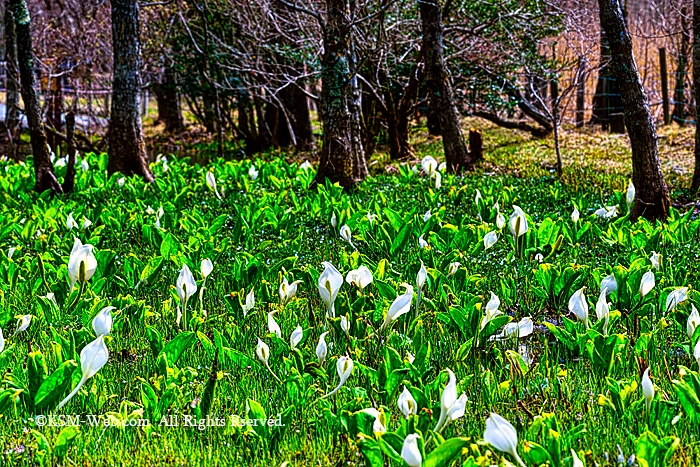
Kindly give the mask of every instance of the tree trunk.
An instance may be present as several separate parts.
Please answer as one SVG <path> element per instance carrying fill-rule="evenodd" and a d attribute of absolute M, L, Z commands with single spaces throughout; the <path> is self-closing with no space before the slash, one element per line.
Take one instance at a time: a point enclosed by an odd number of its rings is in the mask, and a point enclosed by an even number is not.
<path fill-rule="evenodd" d="M 160 83 L 156 83 L 153 87 L 157 102 L 158 110 L 158 120 L 164 122 L 166 131 L 172 133 L 178 132 L 184 128 L 184 124 L 181 110 L 180 95 L 177 83 L 176 73 L 171 66 L 166 66 Z"/>
<path fill-rule="evenodd" d="M 259 152 L 261 148 L 260 149 L 259 139 L 255 122 L 254 112 L 250 97 L 242 90 L 238 98 L 238 103 L 237 107 L 238 113 L 238 128 L 243 137 L 245 144 L 245 151 L 246 155 L 251 156 Z"/>
<path fill-rule="evenodd" d="M 676 79 L 674 97 L 674 107 L 672 117 L 680 126 L 684 126 L 686 122 L 685 109 L 686 102 L 685 97 L 685 78 L 688 59 L 690 52 L 690 33 L 687 21 L 687 11 L 685 7 L 681 7 L 681 38 L 678 57 L 678 61 L 676 73 Z"/>
<path fill-rule="evenodd" d="M 268 125 L 268 120 L 263 105 L 263 101 L 258 97 L 254 97 L 258 139 L 261 152 L 271 148 L 273 143 L 272 139 L 273 136 Z"/>
<path fill-rule="evenodd" d="M 290 110 L 275 106 L 277 113 L 276 118 L 275 145 L 279 148 L 287 148 L 292 145 L 292 135 L 290 132 L 290 127 L 292 123 L 292 119 L 289 115 Z M 284 115 L 286 111 L 288 115 Z"/>
<path fill-rule="evenodd" d="M 32 40 L 30 14 L 25 0 L 11 0 L 10 5 L 15 22 L 15 27 L 17 44 L 17 54 L 24 105 L 24 112 L 27 118 L 34 161 L 36 180 L 36 190 L 40 192 L 50 190 L 55 193 L 62 193 L 62 188 L 55 177 L 48 147 L 46 135 L 43 124 L 39 100 L 34 81 L 34 59 L 32 45 Z"/>
<path fill-rule="evenodd" d="M 147 161 L 147 157 L 140 113 L 141 77 L 141 59 L 139 13 L 139 0 L 111 0 L 113 57 L 114 57 L 111 112 L 108 133 L 109 154 L 108 173 L 120 172 L 126 175 L 140 175 L 148 182 L 152 182 L 154 178 Z"/>
<path fill-rule="evenodd" d="M 375 97 L 370 93 L 364 90 L 365 86 L 363 83 L 360 88 L 363 95 L 362 104 L 361 117 L 363 133 L 363 148 L 365 155 L 371 156 L 375 151 L 378 144 L 382 127 L 382 119 L 380 113 L 380 105 Z"/>
<path fill-rule="evenodd" d="M 315 145 L 315 140 L 311 121 L 308 98 L 304 92 L 293 85 L 290 92 L 293 105 L 289 110 L 293 116 L 292 124 L 295 135 L 298 150 L 307 151 L 314 149 Z"/>
<path fill-rule="evenodd" d="M 423 76 L 422 67 L 414 65 L 408 83 L 403 87 L 401 96 L 396 103 L 392 95 L 392 90 L 390 85 L 388 90 L 386 100 L 388 105 L 387 120 L 390 145 L 390 156 L 392 160 L 401 159 L 407 159 L 413 157 L 414 153 L 409 140 L 409 132 L 410 120 L 416 107 L 416 101 L 418 97 L 418 92 Z"/>
<path fill-rule="evenodd" d="M 460 120 L 455 103 L 449 76 L 446 68 L 443 51 L 441 8 L 438 0 L 419 0 L 423 37 L 422 50 L 425 64 L 426 82 L 430 95 L 430 105 L 439 117 L 447 168 L 455 173 L 462 169 L 471 169 L 473 165 L 462 132 Z"/>
<path fill-rule="evenodd" d="M 19 102 L 19 92 L 16 36 L 14 18 L 10 8 L 10 1 L 8 0 L 5 6 L 5 15 L 4 19 L 5 35 L 5 52 L 6 84 L 6 102 L 5 127 L 12 143 L 16 138 L 16 134 L 20 126 L 20 117 L 18 108 Z"/>
<path fill-rule="evenodd" d="M 202 111 L 203 119 L 202 123 L 203 123 L 208 133 L 213 134 L 217 133 L 216 110 L 215 112 L 216 101 L 213 92 L 208 83 L 203 84 L 202 104 L 203 112 Z"/>
<path fill-rule="evenodd" d="M 440 136 L 441 134 L 440 118 L 438 113 L 435 109 L 436 107 L 429 100 L 428 104 L 428 108 L 426 114 L 426 124 L 428 131 L 431 136 Z"/>
<path fill-rule="evenodd" d="M 649 110 L 648 100 L 640 79 L 633 53 L 631 38 L 627 28 L 619 0 L 599 0 L 601 26 L 608 38 L 612 60 L 612 74 L 620 88 L 625 121 L 631 144 L 633 169 L 633 182 L 636 188 L 636 196 L 630 217 L 633 221 L 641 216 L 649 220 L 663 220 L 668 217 L 670 204 L 668 189 L 661 172 L 658 153 L 656 128 Z"/>
<path fill-rule="evenodd" d="M 387 121 L 390 151 L 390 158 L 393 160 L 405 160 L 411 158 L 413 155 L 413 151 L 409 141 L 409 119 L 407 115 L 399 113 L 398 115 L 392 115 Z"/>
<path fill-rule="evenodd" d="M 695 95 L 695 118 L 696 122 L 700 122 L 700 111 L 698 108 L 700 105 L 700 0 L 694 0 L 693 21 L 693 76 Z M 693 194 L 697 193 L 700 188 L 700 124 L 696 123 L 694 157 L 695 155 L 695 165 L 691 188 Z"/>
<path fill-rule="evenodd" d="M 367 170 L 363 145 L 360 115 L 361 109 L 361 96 L 355 74 L 357 65 L 352 38 L 352 15 L 348 13 L 347 0 L 326 0 L 327 10 L 327 19 L 323 41 L 321 107 L 321 117 L 323 128 L 323 142 L 318 172 L 311 186 L 322 183 L 327 179 L 346 188 L 351 188 L 366 178 Z"/>
<path fill-rule="evenodd" d="M 278 133 L 277 135 L 278 127 L 278 121 L 279 111 L 278 107 L 273 104 L 267 103 L 264 107 L 264 127 L 269 133 L 270 146 L 274 147 L 278 145 Z"/>
<path fill-rule="evenodd" d="M 63 111 L 62 78 L 62 76 L 57 76 L 52 78 L 49 74 L 49 85 L 46 120 L 49 127 L 61 133 L 64 127 L 61 118 Z M 53 152 L 56 154 L 61 141 L 50 132 L 47 136 L 47 141 Z"/>

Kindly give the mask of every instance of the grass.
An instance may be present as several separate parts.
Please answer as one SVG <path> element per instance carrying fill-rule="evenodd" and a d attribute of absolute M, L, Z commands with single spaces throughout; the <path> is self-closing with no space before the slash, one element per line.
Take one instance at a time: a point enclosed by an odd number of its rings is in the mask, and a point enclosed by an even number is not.
<path fill-rule="evenodd" d="M 306 189 L 313 175 L 271 153 L 255 163 L 261 174 L 256 181 L 248 176 L 249 161 L 218 161 L 207 167 L 171 159 L 167 173 L 155 162 L 156 184 L 127 179 L 123 187 L 103 172 L 105 156 L 89 156 L 91 170 L 78 174 L 77 193 L 64 199 L 33 194 L 31 166 L 1 165 L 0 251 L 18 247 L 12 258 L 0 257 L 0 324 L 8 344 L 0 357 L 0 465 L 100 465 L 127 462 L 132 465 L 282 465 L 377 465 L 376 452 L 382 452 L 381 461 L 402 466 L 397 456 L 406 433 L 421 432 L 425 458 L 436 449 L 441 437 L 432 434 L 449 368 L 457 374 L 458 394 L 467 394 L 465 414 L 440 433 L 465 448 L 439 465 L 490 465 L 511 458 L 482 443 L 485 420 L 493 410 L 508 419 L 519 433 L 519 453 L 529 465 L 537 465 L 538 444 L 569 467 L 573 448 L 588 465 L 615 465 L 619 452 L 649 459 L 649 432 L 667 444 L 680 443 L 663 465 L 699 465 L 698 424 L 679 397 L 680 368 L 696 369 L 685 328 L 700 276 L 695 248 L 700 224 L 675 211 L 668 226 L 628 222 L 624 197 L 631 170 L 626 137 L 565 129 L 562 140 L 566 174 L 562 181 L 553 176 L 553 143 L 484 125 L 486 160 L 476 171 L 459 176 L 445 175 L 440 190 L 431 179 L 413 174 L 410 167 L 424 155 L 442 156 L 438 140 L 416 132 L 416 161 L 387 171 L 386 155 L 378 155 L 370 165 L 374 176 L 349 195 L 330 185 L 312 193 Z M 109 361 L 62 411 L 53 407 L 71 390 L 67 386 L 46 408 L 31 407 L 37 386 L 64 361 L 79 361 L 80 350 L 92 339 L 91 318 L 105 305 L 115 306 L 113 331 L 107 341 Z M 163 427 L 156 424 L 164 416 L 200 416 L 217 350 L 220 356 L 210 417 L 283 415 L 283 429 Z M 326 319 L 316 283 L 324 261 L 331 261 L 343 275 L 363 263 L 372 271 L 375 280 L 364 292 L 344 283 L 336 303 L 336 319 Z M 662 166 L 676 195 L 689 183 L 689 129 L 663 128 L 661 142 Z M 601 278 L 614 272 L 620 289 L 611 295 L 611 337 L 622 335 L 607 370 L 586 347 L 602 341 L 595 308 Z M 197 296 L 188 310 L 188 335 L 177 322 L 178 301 L 174 286 L 181 266 L 187 262 L 201 288 L 200 261 L 208 257 L 215 263 L 200 304 Z M 531 316 L 536 330 L 526 339 L 488 340 L 498 329 L 479 330 L 489 291 L 499 295 L 505 322 Z M 384 334 L 377 331 L 403 282 L 414 284 L 422 261 L 429 272 L 419 316 L 413 320 L 415 305 Z M 82 294 L 69 290 L 66 267 L 75 236 L 95 246 L 98 268 Z M 37 414 L 105 415 L 111 420 L 149 418 L 153 427 L 38 427 Z M 515 203 L 527 213 L 530 229 L 516 247 L 506 225 L 493 249 L 483 250 L 483 235 L 496 229 L 496 200 L 507 219 Z M 650 414 L 637 387 L 617 410 L 602 404 L 600 396 L 613 400 L 610 380 L 638 384 L 647 365 L 657 390 Z M 567 310 L 569 296 L 586 285 L 593 329 L 589 331 Z M 349 380 L 336 396 L 321 398 L 338 384 L 335 361 L 340 355 L 350 355 L 356 364 Z M 359 410 L 372 407 L 387 413 L 387 435 L 377 438 Z M 422 410 L 408 423 L 396 405 L 403 386 L 409 387 Z M 296 298 L 281 308 L 277 292 L 282 277 L 303 281 Z M 270 345 L 270 368 L 284 381 L 280 385 L 255 356 L 258 337 Z M 665 313 L 666 296 L 680 286 L 691 286 L 687 299 L 671 313 Z M 656 286 L 644 301 L 637 294 L 642 273 L 651 270 L 656 274 Z M 329 223 L 332 213 L 352 230 L 354 250 Z M 318 365 L 315 348 L 324 329 L 331 345 L 326 363 Z M 619 204 L 622 215 L 610 221 L 595 218 L 598 207 Z M 68 231 L 64 221 L 70 212 L 80 225 L 84 216 L 94 223 L 88 229 Z M 267 313 L 275 310 L 283 339 L 268 334 Z M 33 314 L 31 327 L 13 337 L 17 315 Z M 192 340 L 178 359 L 165 361 L 164 353 L 173 357 L 178 335 Z M 289 349 L 289 335 L 300 324 L 305 335 L 296 352 Z M 40 351 L 47 369 L 42 379 L 29 370 Z M 245 317 L 241 305 L 252 288 L 257 301 L 253 312 Z M 221 201 L 205 183 L 205 171 L 214 170 Z M 661 269 L 653 269 L 648 258 L 654 250 L 662 255 Z M 340 330 L 339 315 L 350 317 L 350 336 Z M 165 211 L 158 229 L 148 206 Z M 64 384 L 74 387 L 81 374 L 79 368 Z M 576 225 L 569 218 L 575 205 L 582 214 Z M 446 271 L 455 260 L 462 264 L 452 277 Z M 429 249 L 418 248 L 419 236 L 429 242 Z M 42 297 L 54 292 L 58 307 Z M 477 188 L 485 202 L 474 203 Z M 148 400 L 150 387 L 158 403 Z M 674 175 L 674 165 L 687 171 Z"/>

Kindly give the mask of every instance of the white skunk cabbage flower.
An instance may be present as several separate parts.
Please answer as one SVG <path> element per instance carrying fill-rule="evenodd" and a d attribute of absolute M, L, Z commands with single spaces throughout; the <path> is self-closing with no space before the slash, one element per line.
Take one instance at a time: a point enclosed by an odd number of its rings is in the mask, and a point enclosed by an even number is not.
<path fill-rule="evenodd" d="M 72 392 L 57 406 L 57 411 L 63 407 L 75 396 L 82 386 L 100 370 L 107 362 L 109 357 L 109 353 L 104 341 L 104 335 L 99 335 L 96 339 L 84 347 L 80 354 L 80 358 L 82 374 L 81 380 Z"/>
<path fill-rule="evenodd" d="M 107 306 L 100 311 L 95 317 L 92 322 L 92 327 L 94 331 L 96 336 L 103 335 L 108 335 L 110 334 L 113 322 L 111 311 L 117 308 L 113 306 Z"/>
<path fill-rule="evenodd" d="M 340 381 L 337 387 L 329 393 L 323 396 L 322 398 L 330 397 L 336 393 L 346 382 L 351 375 L 354 364 L 353 360 L 347 356 L 341 356 L 338 360 L 336 365 L 338 374 Z"/>
<path fill-rule="evenodd" d="M 517 462 L 522 467 L 526 467 L 524 463 L 517 453 L 517 448 L 518 440 L 516 430 L 510 422 L 496 413 L 491 413 L 490 417 L 486 420 L 486 428 L 484 434 L 484 440 L 490 444 L 499 451 L 510 454 Z"/>

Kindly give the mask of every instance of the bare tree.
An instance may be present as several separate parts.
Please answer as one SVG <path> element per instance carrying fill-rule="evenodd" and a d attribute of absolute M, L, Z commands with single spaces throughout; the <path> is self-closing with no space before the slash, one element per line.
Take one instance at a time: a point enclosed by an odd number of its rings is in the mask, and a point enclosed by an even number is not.
<path fill-rule="evenodd" d="M 361 103 L 357 77 L 357 59 L 355 51 L 353 32 L 353 17 L 356 11 L 349 10 L 352 4 L 345 0 L 326 0 L 326 20 L 322 23 L 323 39 L 321 107 L 321 119 L 323 127 L 323 143 L 319 167 L 314 183 L 323 182 L 326 178 L 345 187 L 352 187 L 367 177 L 367 170 L 362 139 L 360 117 Z"/>
<path fill-rule="evenodd" d="M 700 124 L 696 123 L 700 121 L 700 113 L 698 99 L 700 95 L 700 0 L 694 0 L 693 11 L 693 40 L 692 57 L 693 79 L 696 96 L 695 115 L 696 122 L 694 155 L 695 161 L 694 170 L 691 187 L 692 193 L 697 193 L 700 188 Z"/>
<path fill-rule="evenodd" d="M 446 161 L 449 170 L 456 172 L 462 169 L 471 169 L 473 165 L 466 143 L 462 134 L 460 118 L 456 106 L 449 74 L 445 64 L 442 27 L 442 12 L 439 0 L 418 0 L 419 4 L 423 31 L 423 41 L 422 50 L 425 66 L 426 83 L 430 94 L 430 104 L 434 111 L 438 113 L 440 122 L 440 129 Z"/>
<path fill-rule="evenodd" d="M 641 82 L 633 52 L 631 39 L 619 0 L 599 0 L 601 26 L 604 30 L 609 43 L 613 68 L 612 73 L 620 87 L 626 125 L 632 149 L 633 181 L 636 188 L 636 196 L 631 214 L 632 219 L 643 217 L 650 220 L 663 220 L 668 217 L 670 205 L 668 189 L 661 171 L 658 155 L 657 135 L 655 125 L 650 112 L 647 97 Z"/>
<path fill-rule="evenodd" d="M 30 135 L 36 180 L 36 190 L 40 192 L 50 190 L 55 193 L 62 193 L 62 188 L 55 177 L 43 124 L 39 100 L 34 80 L 34 55 L 32 47 L 32 38 L 30 14 L 25 0 L 10 0 L 10 6 L 15 22 L 17 49 L 17 57 L 20 75 L 22 94 Z"/>
<path fill-rule="evenodd" d="M 14 18 L 10 7 L 11 1 L 7 0 L 5 4 L 4 26 L 5 52 L 6 86 L 6 99 L 5 128 L 8 138 L 13 149 L 15 148 L 14 141 L 17 137 L 17 131 L 20 127 L 19 108 L 19 92 L 16 35 Z"/>
<path fill-rule="evenodd" d="M 141 59 L 139 19 L 139 0 L 111 0 L 112 18 L 112 35 L 114 62 L 113 89 L 112 103 L 109 127 L 109 153 L 108 174 L 119 172 L 129 175 L 139 175 L 149 182 L 155 180 L 148 164 L 140 112 L 141 78 Z"/>

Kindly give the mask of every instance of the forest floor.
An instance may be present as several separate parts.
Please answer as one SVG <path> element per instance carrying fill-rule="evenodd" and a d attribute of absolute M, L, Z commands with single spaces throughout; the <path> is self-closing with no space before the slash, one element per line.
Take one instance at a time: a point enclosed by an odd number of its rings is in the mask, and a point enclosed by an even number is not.
<path fill-rule="evenodd" d="M 627 136 L 564 128 L 562 139 L 564 178 L 555 177 L 553 142 L 466 119 L 464 127 L 480 127 L 484 132 L 485 160 L 469 173 L 426 176 L 419 168 L 423 155 L 443 160 L 440 139 L 414 131 L 415 160 L 394 164 L 381 152 L 369 160 L 372 176 L 350 193 L 328 183 L 309 191 L 315 170 L 300 163 L 313 155 L 271 151 L 252 160 L 239 159 L 234 147 L 225 161 L 212 158 L 216 146 L 192 128 L 192 139 L 169 136 L 188 157 L 154 161 L 155 183 L 105 173 L 107 156 L 87 154 L 72 195 L 51 197 L 34 193 L 32 165 L 0 160 L 0 391 L 0 466 L 68 465 L 357 466 L 405 466 L 400 455 L 409 433 L 418 437 L 424 467 L 511 465 L 517 460 L 484 431 L 492 412 L 506 418 L 518 435 L 517 451 L 527 466 L 596 466 L 700 466 L 700 319 L 691 314 L 700 301 L 699 220 L 675 208 L 667 224 L 629 221 L 627 194 L 631 166 Z M 676 198 L 682 198 L 691 174 L 693 128 L 660 128 L 662 167 Z M 280 419 L 280 426 L 245 426 L 232 423 L 236 419 Z M 92 375 L 63 408 L 58 407 L 84 373 Z M 280 301 L 280 290 L 299 280 L 296 295 Z M 109 349 L 104 361 L 91 353 L 95 342 Z M 97 336 L 105 326 L 104 312 L 112 316 L 107 338 Z M 361 265 L 373 280 L 358 288 Z"/>

